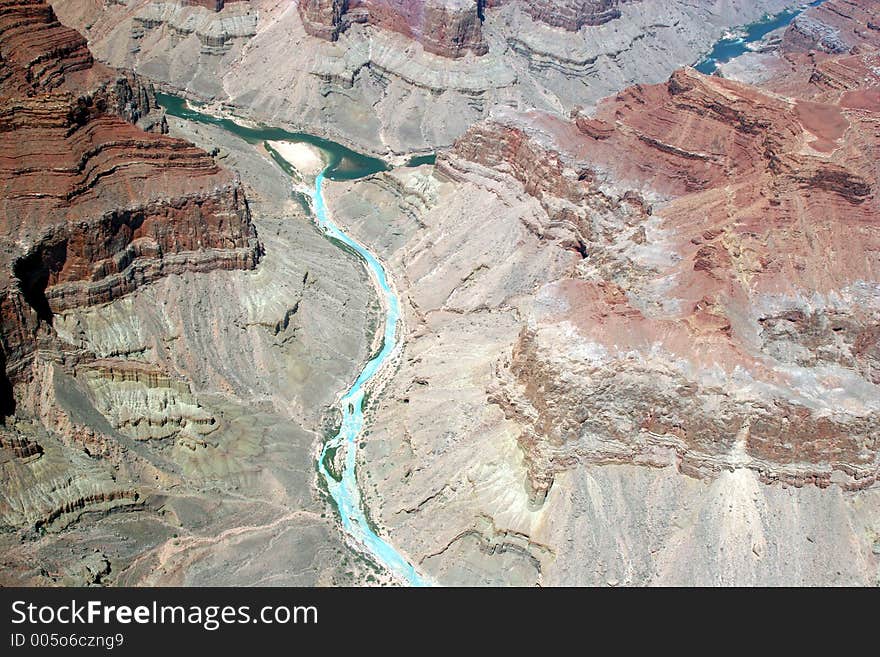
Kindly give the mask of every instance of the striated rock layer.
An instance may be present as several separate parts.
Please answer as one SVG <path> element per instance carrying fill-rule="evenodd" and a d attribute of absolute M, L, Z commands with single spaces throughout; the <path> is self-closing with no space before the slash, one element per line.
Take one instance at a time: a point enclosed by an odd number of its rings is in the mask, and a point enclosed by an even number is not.
<path fill-rule="evenodd" d="M 880 469 L 880 246 L 877 149 L 880 144 L 880 52 L 863 43 L 851 54 L 782 53 L 788 69 L 757 87 L 681 68 L 663 84 L 634 86 L 566 119 L 546 112 L 497 109 L 439 156 L 435 170 L 385 173 L 376 181 L 334 186 L 328 193 L 335 216 L 386 259 L 407 303 L 407 351 L 388 393 L 374 406 L 374 421 L 359 464 L 373 515 L 420 565 L 445 583 L 641 584 L 876 583 L 880 577 L 880 514 L 877 479 Z"/>
<path fill-rule="evenodd" d="M 163 119 L 154 117 L 156 105 L 151 91 L 131 75 L 118 75 L 93 61 L 82 36 L 58 23 L 49 5 L 33 0 L 0 2 L 0 50 L 4 73 L 0 88 L 0 173 L 3 183 L 1 234 L 2 243 L 4 356 L 7 371 L 16 372 L 36 344 L 33 337 L 40 322 L 51 323 L 53 313 L 72 307 L 109 301 L 163 275 L 188 269 L 252 268 L 260 255 L 246 201 L 235 178 L 220 169 L 208 154 L 180 140 L 157 133 L 164 129 Z M 146 133 L 137 123 L 154 131 Z"/>
<path fill-rule="evenodd" d="M 346 545 L 316 485 L 313 446 L 325 409 L 365 361 L 376 321 L 369 281 L 359 264 L 317 233 L 290 194 L 290 179 L 262 149 L 216 127 L 192 126 L 158 113 L 152 88 L 94 62 L 80 35 L 58 23 L 45 3 L 0 3 L 0 147 L 2 276 L 0 300 L 2 421 L 0 428 L 0 584 L 346 584 L 389 579 Z M 242 181 L 217 165 L 220 160 L 240 173 Z M 267 243 L 266 254 L 255 236 L 258 224 Z M 177 8 L 188 12 L 213 13 L 204 7 Z"/>
<path fill-rule="evenodd" d="M 488 48 L 482 36 L 480 11 L 476 0 L 419 0 L 414 2 L 407 0 L 304 0 L 298 3 L 298 9 L 306 31 L 311 35 L 330 40 L 336 40 L 341 32 L 354 23 L 364 23 L 402 34 L 421 43 L 426 51 L 447 57 L 461 57 L 468 51 L 478 55 L 485 54 Z"/>
<path fill-rule="evenodd" d="M 619 9 L 620 0 L 565 0 L 561 1 L 543 0 L 487 0 L 482 4 L 488 8 L 514 4 L 522 6 L 523 10 L 536 21 L 555 27 L 559 27 L 572 32 L 577 31 L 588 25 L 601 25 L 621 17 L 621 13 Z M 641 0 L 627 0 L 631 2 L 637 2 Z"/>
<path fill-rule="evenodd" d="M 649 194 L 658 223 L 649 234 L 643 223 L 650 219 L 642 202 L 626 218 L 633 231 L 610 252 L 597 225 L 574 219 L 586 256 L 581 275 L 555 283 L 544 291 L 514 349 L 511 373 L 519 381 L 498 398 L 507 411 L 531 428 L 522 436 L 536 488 L 545 492 L 552 483 L 552 472 L 579 460 L 622 461 L 659 459 L 657 451 L 671 450 L 683 470 L 699 475 L 714 474 L 733 463 L 746 463 L 766 479 L 827 485 L 834 479 L 846 487 L 865 487 L 875 483 L 880 465 L 880 416 L 876 407 L 880 346 L 877 341 L 880 234 L 877 229 L 877 108 L 852 100 L 874 92 L 877 51 L 834 62 L 853 73 L 847 89 L 816 96 L 811 88 L 801 97 L 783 97 L 688 70 L 677 71 L 666 85 L 632 88 L 601 105 L 593 117 L 577 116 L 573 126 L 534 115 L 526 122 L 551 136 L 553 157 L 565 159 L 578 175 L 567 179 L 565 168 L 508 144 L 509 127 L 498 125 L 499 157 L 532 195 L 567 198 L 580 205 L 610 182 Z M 638 263 L 651 250 L 667 252 L 666 262 Z M 483 163 L 491 140 L 484 133 L 476 135 Z M 468 157 L 470 132 L 455 149 Z"/>
<path fill-rule="evenodd" d="M 210 431 L 214 419 L 187 394 L 162 380 L 162 374 L 126 362 L 90 365 L 95 353 L 79 343 L 80 336 L 59 336 L 55 326 L 59 314 L 113 301 L 167 274 L 225 269 L 253 269 L 262 253 L 239 180 L 216 165 L 212 155 L 168 134 L 166 120 L 156 104 L 153 90 L 130 73 L 119 73 L 94 61 L 82 36 L 58 22 L 50 6 L 39 0 L 3 0 L 0 4 L 0 340 L 0 526 L 5 534 L 20 532 L 21 541 L 64 529 L 85 517 L 143 508 L 152 487 L 174 480 L 174 467 L 137 444 L 154 437 L 200 442 Z M 94 584 L 110 572 L 99 565 L 94 573 L 81 575 Z M 151 387 L 168 388 L 168 392 L 151 392 Z"/>
<path fill-rule="evenodd" d="M 782 46 L 786 52 L 817 50 L 829 53 L 847 53 L 854 47 L 863 44 L 880 47 L 880 7 L 877 3 L 863 0 L 828 0 L 818 6 L 812 7 L 792 21 L 783 35 Z"/>
<path fill-rule="evenodd" d="M 62 19 L 86 32 L 94 54 L 102 61 L 131 70 L 199 100 L 217 104 L 254 120 L 325 136 L 365 152 L 390 156 L 446 148 L 496 106 L 530 107 L 566 116 L 576 106 L 588 106 L 634 82 L 662 82 L 674 68 L 698 61 L 727 30 L 796 4 L 790 0 L 733 0 L 721 3 L 695 3 L 682 0 L 641 0 L 637 2 L 440 2 L 339 2 L 307 0 L 297 3 L 279 3 L 266 0 L 227 4 L 221 11 L 151 0 L 102 6 L 82 0 L 51 0 Z"/>
<path fill-rule="evenodd" d="M 419 42 L 426 51 L 446 57 L 461 57 L 468 51 L 480 56 L 489 51 L 482 34 L 482 25 L 486 10 L 508 5 L 520 6 L 535 21 L 574 32 L 586 25 L 600 25 L 620 17 L 617 0 L 570 0 L 561 3 L 542 0 L 420 0 L 415 2 L 408 0 L 301 0 L 297 6 L 306 30 L 310 35 L 333 41 L 353 23 L 367 23 L 376 27 L 400 33 Z"/>

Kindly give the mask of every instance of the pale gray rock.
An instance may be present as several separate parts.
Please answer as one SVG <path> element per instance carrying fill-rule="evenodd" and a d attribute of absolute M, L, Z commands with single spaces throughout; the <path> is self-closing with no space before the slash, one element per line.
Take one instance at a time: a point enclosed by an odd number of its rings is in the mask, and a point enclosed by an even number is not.
<path fill-rule="evenodd" d="M 483 31 L 490 52 L 453 59 L 427 53 L 404 35 L 355 24 L 332 43 L 306 34 L 295 4 L 256 0 L 244 8 L 232 3 L 217 14 L 203 9 L 132 0 L 131 4 L 84 9 L 80 0 L 53 0 L 53 4 L 61 19 L 85 31 L 95 56 L 109 64 L 132 69 L 145 76 L 196 97 L 230 105 L 236 112 L 262 121 L 324 135 L 363 151 L 387 155 L 433 150 L 446 147 L 495 106 L 533 108 L 567 115 L 577 106 L 586 107 L 634 82 L 651 83 L 664 80 L 672 69 L 697 62 L 726 30 L 795 4 L 789 0 L 734 0 L 730 2 L 646 1 L 620 4 L 621 17 L 600 25 L 585 25 L 576 33 L 535 21 L 517 2 L 487 11 Z M 205 41 L 222 37 L 223 47 L 205 47 Z"/>

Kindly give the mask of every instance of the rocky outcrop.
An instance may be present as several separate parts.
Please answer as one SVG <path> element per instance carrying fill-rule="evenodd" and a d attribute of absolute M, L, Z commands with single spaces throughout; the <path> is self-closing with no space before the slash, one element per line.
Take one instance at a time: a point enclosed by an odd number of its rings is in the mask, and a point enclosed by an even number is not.
<path fill-rule="evenodd" d="M 58 313 L 111 301 L 167 274 L 232 268 L 253 269 L 262 253 L 238 179 L 218 167 L 211 156 L 188 143 L 166 136 L 167 124 L 151 89 L 131 73 L 118 73 L 94 61 L 81 35 L 57 22 L 50 6 L 37 0 L 0 1 L 0 178 L 2 185 L 0 232 L 0 426 L 0 524 L 8 531 L 46 533 L 63 529 L 83 517 L 142 508 L 145 485 L 163 480 L 149 457 L 137 452 L 130 438 L 187 439 L 197 445 L 214 420 L 194 402 L 117 383 L 120 367 L 92 366 L 87 381 L 102 381 L 90 402 L 88 384 L 76 382 L 69 373 L 93 360 L 93 354 L 59 337 L 53 326 Z M 164 424 L 154 419 L 162 404 L 181 409 Z M 100 413 L 116 419 L 110 425 Z"/>
<path fill-rule="evenodd" d="M 129 74 L 119 75 L 93 61 L 81 36 L 57 22 L 49 5 L 35 0 L 11 0 L 0 5 L 0 49 L 4 74 L 0 87 L 0 173 L 4 184 L 2 235 L 3 336 L 5 369 L 13 379 L 42 339 L 51 341 L 52 314 L 67 308 L 110 301 L 158 277 L 179 271 L 254 267 L 260 254 L 246 201 L 235 178 L 218 168 L 209 155 L 182 141 L 159 134 L 166 129 L 150 89 Z"/>
<path fill-rule="evenodd" d="M 193 396 L 190 386 L 186 382 L 173 379 L 164 372 L 156 368 L 122 360 L 99 360 L 84 366 L 78 373 L 86 380 L 94 398 L 95 408 L 109 419 L 112 426 L 124 434 L 136 440 L 173 440 L 178 444 L 193 449 L 206 444 L 206 437 L 219 428 L 219 423 Z"/>
<path fill-rule="evenodd" d="M 676 464 L 683 472 L 702 477 L 737 467 L 751 467 L 764 481 L 863 488 L 874 484 L 880 471 L 878 410 L 876 406 L 877 332 L 880 237 L 872 218 L 877 216 L 876 111 L 857 99 L 874 88 L 880 55 L 876 52 L 823 62 L 826 92 L 808 84 L 799 96 L 784 96 L 684 69 L 675 73 L 665 85 L 630 88 L 569 125 L 540 115 L 506 118 L 471 129 L 454 148 L 455 155 L 512 175 L 546 207 L 548 194 L 592 209 L 577 222 L 585 260 L 575 277 L 546 288 L 514 350 L 508 380 L 493 396 L 511 418 L 527 428 L 521 438 L 539 498 L 552 486 L 553 474 L 578 462 Z M 655 209 L 621 216 L 626 238 L 605 234 L 595 200 L 635 199 L 636 189 Z M 645 258 L 655 248 L 675 255 L 664 262 Z M 829 403 L 814 399 L 814 385 L 827 392 Z M 823 382 L 827 376 L 840 382 L 837 394 Z"/>
<path fill-rule="evenodd" d="M 199 43 L 199 54 L 211 57 L 221 57 L 229 52 L 236 41 L 243 41 L 253 36 L 256 32 L 257 17 L 255 12 L 251 12 L 248 0 L 240 0 L 234 3 L 212 2 L 166 2 L 158 1 L 144 3 L 131 19 L 130 36 L 132 43 L 132 52 L 139 52 L 141 41 L 154 30 L 165 28 L 175 41 L 180 41 L 194 34 Z"/>
<path fill-rule="evenodd" d="M 419 42 L 429 52 L 446 57 L 460 57 L 468 50 L 480 56 L 488 51 L 481 29 L 486 10 L 507 5 L 518 5 L 534 20 L 550 26 L 576 32 L 586 25 L 601 25 L 621 16 L 617 0 L 568 0 L 564 2 L 548 2 L 544 0 L 431 0 L 416 2 L 409 0 L 299 0 L 299 12 L 307 32 L 313 36 L 334 41 L 353 23 L 365 23 L 403 34 Z"/>
<path fill-rule="evenodd" d="M 588 25 L 601 25 L 620 17 L 619 0 L 565 0 L 561 2 L 548 0 L 485 0 L 483 5 L 488 8 L 514 4 L 519 5 L 535 21 L 574 32 Z"/>
<path fill-rule="evenodd" d="M 794 20 L 785 31 L 782 42 L 782 49 L 788 52 L 813 50 L 835 54 L 847 53 L 853 48 L 860 45 L 880 46 L 880 6 L 870 0 L 828 0 L 818 6 L 812 7 Z"/>
<path fill-rule="evenodd" d="M 525 11 L 526 4 L 512 2 L 490 7 L 472 2 L 380 2 L 348 3 L 305 0 L 296 4 L 261 1 L 228 4 L 220 11 L 149 0 L 99 8 L 79 0 L 52 0 L 63 19 L 87 33 L 92 50 L 101 61 L 132 70 L 205 102 L 223 104 L 241 117 L 323 136 L 380 155 L 433 151 L 448 147 L 471 125 L 486 117 L 493 106 L 512 105 L 568 114 L 576 105 L 589 105 L 633 82 L 659 82 L 683 62 L 697 61 L 726 30 L 782 10 L 791 3 L 786 0 L 733 0 L 723 3 L 652 0 L 618 3 L 621 18 L 598 26 L 585 23 L 576 33 L 538 21 Z M 416 38 L 451 57 L 441 57 L 414 43 Z M 602 3 L 573 3 L 591 12 Z"/>
<path fill-rule="evenodd" d="M 297 6 L 307 32 L 311 35 L 330 40 L 336 40 L 340 33 L 355 23 L 364 23 L 402 34 L 419 42 L 426 51 L 446 57 L 460 57 L 469 51 L 480 56 L 489 50 L 481 34 L 481 21 L 477 2 L 466 0 L 420 0 L 416 2 L 405 0 L 302 0 Z"/>
<path fill-rule="evenodd" d="M 489 49 L 482 35 L 482 24 L 487 10 L 507 5 L 518 5 L 535 21 L 574 32 L 588 25 L 600 25 L 620 17 L 618 0 L 568 0 L 562 3 L 542 0 L 422 0 L 415 2 L 404 0 L 301 0 L 297 5 L 306 30 L 310 35 L 333 41 L 353 23 L 365 23 L 402 34 L 421 43 L 425 51 L 447 57 L 460 57 L 469 51 L 477 55 L 485 54 Z"/>
<path fill-rule="evenodd" d="M 336 40 L 343 27 L 342 17 L 347 7 L 347 0 L 300 0 L 297 4 L 298 11 L 306 31 L 309 35 L 328 40 Z"/>
<path fill-rule="evenodd" d="M 180 4 L 187 6 L 195 6 L 207 8 L 215 12 L 221 11 L 226 5 L 249 2 L 249 0 L 181 0 Z"/>

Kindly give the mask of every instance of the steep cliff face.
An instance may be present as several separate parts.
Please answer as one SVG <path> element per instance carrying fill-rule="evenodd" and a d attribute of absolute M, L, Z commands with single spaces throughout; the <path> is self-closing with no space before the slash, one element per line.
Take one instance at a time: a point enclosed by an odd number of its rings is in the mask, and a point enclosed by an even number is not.
<path fill-rule="evenodd" d="M 878 572 L 880 428 L 878 323 L 880 319 L 880 203 L 877 196 L 880 54 L 867 43 L 846 54 L 782 52 L 779 67 L 757 87 L 682 68 L 661 84 L 632 86 L 587 110 L 576 109 L 566 119 L 552 113 L 498 107 L 438 156 L 434 171 L 401 171 L 327 191 L 335 217 L 388 262 L 407 309 L 406 353 L 389 391 L 376 404 L 369 439 L 360 457 L 370 509 L 426 571 L 450 583 L 767 583 L 876 582 Z"/>
<path fill-rule="evenodd" d="M 144 0 L 101 6 L 82 0 L 51 0 L 63 21 L 87 33 L 93 53 L 100 60 L 179 89 L 204 102 L 225 104 L 243 117 L 321 135 L 382 156 L 448 148 L 471 125 L 486 117 L 494 106 L 511 105 L 567 114 L 578 105 L 588 106 L 634 82 L 660 82 L 682 63 L 697 61 L 726 30 L 791 6 L 791 0 L 733 0 L 721 3 L 696 3 L 683 0 L 640 0 L 636 2 L 500 3 L 376 0 L 304 0 L 295 4 L 258 0 L 225 4 L 221 11 L 169 1 Z M 551 17 L 567 16 L 568 29 L 535 18 L 543 6 Z"/>
<path fill-rule="evenodd" d="M 487 0 L 483 3 L 485 7 L 498 7 L 504 5 L 519 5 L 534 20 L 555 27 L 559 27 L 569 31 L 577 31 L 587 25 L 601 25 L 620 17 L 619 0 L 565 0 L 561 1 L 543 0 Z M 629 0 L 636 2 L 640 0 Z"/>
<path fill-rule="evenodd" d="M 880 56 L 875 51 L 822 62 L 824 92 L 814 82 L 797 95 L 783 96 L 687 70 L 677 71 L 665 85 L 630 88 L 571 124 L 536 115 L 472 129 L 455 147 L 455 154 L 515 175 L 528 194 L 577 200 L 640 193 L 652 200 L 652 213 L 626 213 L 622 235 L 604 234 L 595 209 L 589 212 L 594 228 L 579 227 L 585 258 L 576 276 L 545 288 L 514 350 L 507 392 L 496 397 L 511 416 L 528 428 L 522 436 L 535 489 L 547 493 L 555 472 L 578 462 L 678 462 L 681 470 L 703 477 L 744 462 L 765 480 L 863 488 L 876 482 L 880 457 L 877 397 L 880 243 L 875 219 L 880 211 L 875 190 L 878 178 L 875 88 Z"/>
<path fill-rule="evenodd" d="M 338 36 L 343 27 L 342 16 L 348 6 L 346 0 L 300 0 L 297 5 L 298 11 L 307 33 L 313 36 L 329 40 L 335 40 Z"/>
<path fill-rule="evenodd" d="M 94 62 L 80 34 L 59 24 L 48 4 L 34 0 L 0 2 L 0 216 L 0 410 L 5 418 L 0 431 L 0 524 L 10 531 L 37 532 L 61 530 L 85 515 L 141 507 L 148 481 L 165 481 L 166 474 L 123 433 L 107 423 L 89 401 L 88 387 L 74 379 L 75 368 L 93 359 L 93 353 L 58 336 L 53 325 L 58 313 L 110 301 L 170 273 L 228 268 L 254 268 L 261 251 L 239 183 L 202 150 L 163 134 L 168 129 L 151 90 L 132 74 L 120 74 Z M 185 411 L 178 426 L 197 426 L 198 412 Z"/>
<path fill-rule="evenodd" d="M 340 33 L 353 23 L 365 23 L 387 30 L 400 33 L 421 43 L 426 51 L 447 57 L 460 57 L 469 51 L 480 56 L 489 50 L 481 34 L 481 20 L 478 10 L 478 3 L 473 0 L 421 0 L 414 2 L 406 0 L 304 0 L 297 5 L 307 32 L 311 35 L 334 41 Z"/>
<path fill-rule="evenodd" d="M 109 301 L 159 276 L 190 269 L 254 268 L 259 252 L 247 205 L 235 178 L 218 168 L 208 154 L 182 141 L 160 134 L 165 128 L 151 91 L 130 74 L 120 75 L 93 61 L 81 35 L 57 22 L 49 5 L 35 0 L 9 0 L 0 4 L 0 52 L 4 73 L 0 88 L 0 173 L 4 190 L 0 225 L 4 298 L 4 355 L 7 372 L 19 372 L 35 346 L 40 323 L 51 324 L 53 313 L 67 308 Z"/>
<path fill-rule="evenodd" d="M 179 167 L 163 160 L 170 180 L 154 182 L 175 195 L 153 198 L 152 207 L 135 208 L 145 219 L 140 229 L 119 212 L 96 214 L 90 225 L 96 236 L 69 233 L 66 247 L 40 254 L 52 263 L 68 256 L 68 265 L 49 269 L 64 281 L 49 286 L 46 301 L 52 322 L 39 321 L 25 338 L 37 347 L 13 381 L 15 408 L 0 428 L 0 548 L 4 565 L 1 583 L 57 584 L 238 583 L 262 581 L 309 584 L 351 583 L 358 574 L 336 563 L 345 546 L 314 485 L 312 447 L 322 411 L 368 357 L 367 326 L 374 326 L 369 282 L 357 260 L 337 257 L 337 247 L 307 227 L 309 220 L 290 197 L 290 178 L 258 148 L 221 128 L 169 119 L 169 130 L 209 149 L 219 148 L 218 160 L 241 174 L 253 219 L 267 247 L 256 270 L 215 271 L 232 263 L 235 218 L 211 198 L 193 194 L 218 175 L 195 167 L 189 155 Z M 111 242 L 126 243 L 129 231 L 139 234 L 132 245 L 162 243 L 163 257 L 135 254 L 135 261 L 168 274 L 179 258 L 186 271 L 141 285 L 153 272 L 134 272 L 135 292 L 93 305 L 79 305 L 78 292 L 102 293 L 91 281 L 86 289 L 69 279 L 94 256 L 101 272 L 122 262 L 104 258 Z M 227 232 L 230 246 L 172 253 L 173 241 L 210 240 Z M 278 554 L 253 554 L 253 542 L 277 544 Z M 37 317 L 22 297 L 6 297 L 4 304 L 18 303 L 26 317 Z M 293 567 L 283 552 L 302 556 Z M 151 185 L 147 177 L 131 185 Z"/>
<path fill-rule="evenodd" d="M 185 6 L 198 6 L 206 8 L 216 12 L 220 11 L 227 5 L 237 3 L 245 3 L 250 1 L 248 0 L 181 0 L 181 4 Z"/>
<path fill-rule="evenodd" d="M 537 22 L 575 32 L 588 25 L 601 25 L 621 16 L 617 0 L 568 0 L 564 2 L 551 2 L 544 0 L 420 0 L 416 2 L 405 0 L 300 0 L 298 9 L 308 34 L 333 41 L 353 23 L 365 23 L 402 34 L 421 43 L 426 51 L 447 57 L 461 57 L 468 51 L 478 55 L 486 54 L 488 47 L 482 33 L 482 26 L 487 10 L 507 5 L 518 6 Z"/>
<path fill-rule="evenodd" d="M 368 319 L 369 285 L 357 261 L 334 257 L 336 248 L 313 231 L 302 230 L 308 218 L 298 217 L 289 196 L 289 178 L 251 145 L 218 130 L 215 139 L 199 142 L 212 149 L 221 140 L 224 162 L 236 161 L 255 183 L 255 221 L 264 221 L 273 244 L 271 262 L 251 271 L 262 253 L 241 183 L 204 151 L 171 136 L 149 86 L 94 62 L 78 33 L 61 26 L 45 3 L 0 2 L 0 347 L 0 552 L 4 564 L 0 584 L 231 583 L 231 559 L 243 568 L 239 583 L 265 581 L 311 584 L 351 583 L 352 570 L 334 565 L 346 548 L 312 485 L 312 468 L 291 472 L 290 464 L 310 464 L 313 433 L 299 426 L 316 426 L 322 410 L 367 357 L 363 336 Z M 289 557 L 255 557 L 240 539 L 246 536 L 303 558 L 291 568 Z M 216 570 L 202 567 L 214 557 L 224 564 Z M 247 486 L 247 501 L 235 492 Z"/>

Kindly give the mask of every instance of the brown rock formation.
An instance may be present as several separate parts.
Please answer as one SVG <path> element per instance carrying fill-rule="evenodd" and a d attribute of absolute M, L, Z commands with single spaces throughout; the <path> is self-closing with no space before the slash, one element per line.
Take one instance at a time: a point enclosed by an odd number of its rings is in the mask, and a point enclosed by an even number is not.
<path fill-rule="evenodd" d="M 426 51 L 446 57 L 460 57 L 469 51 L 477 55 L 485 54 L 489 49 L 483 38 L 481 26 L 486 10 L 516 3 L 536 21 L 574 32 L 587 25 L 599 25 L 619 17 L 618 0 L 567 0 L 563 2 L 551 2 L 544 0 L 301 0 L 297 6 L 307 33 L 333 41 L 353 23 L 365 23 L 402 34 L 421 43 Z"/>
<path fill-rule="evenodd" d="M 880 5 L 872 0 L 828 0 L 819 6 L 810 8 L 792 22 L 786 30 L 783 39 L 783 49 L 787 52 L 816 50 L 831 53 L 846 53 L 856 46 L 865 45 L 880 47 Z"/>
<path fill-rule="evenodd" d="M 298 8 L 307 32 L 324 39 L 335 40 L 341 32 L 353 23 L 365 23 L 402 34 L 421 43 L 426 51 L 447 57 L 462 57 L 468 50 L 478 55 L 487 52 L 487 47 L 482 37 L 480 20 L 476 2 L 457 0 L 421 0 L 414 2 L 407 0 L 304 0 L 298 4 Z"/>
<path fill-rule="evenodd" d="M 670 459 L 689 475 L 704 476 L 735 467 L 749 467 L 765 481 L 863 488 L 876 481 L 880 464 L 880 418 L 876 404 L 880 272 L 877 185 L 880 52 L 865 49 L 861 54 L 815 59 L 794 55 L 789 60 L 801 73 L 770 81 L 766 90 L 682 69 L 661 85 L 632 87 L 603 103 L 593 116 L 566 122 L 540 114 L 500 114 L 495 121 L 472 128 L 440 164 L 453 174 L 463 159 L 513 176 L 544 206 L 553 221 L 571 219 L 586 259 L 572 278 L 548 286 L 515 347 L 504 392 L 492 394 L 512 419 L 526 427 L 521 439 L 539 497 L 551 487 L 554 473 L 581 462 L 668 464 Z M 612 216 L 619 217 L 616 232 L 607 227 Z"/>
<path fill-rule="evenodd" d="M 0 234 L 2 366 L 14 382 L 39 344 L 54 344 L 50 328 L 53 313 L 74 306 L 106 302 L 160 276 L 178 271 L 220 268 L 253 268 L 260 254 L 246 202 L 235 178 L 218 168 L 208 154 L 180 140 L 142 130 L 136 124 L 161 132 L 165 124 L 153 111 L 156 106 L 151 90 L 129 75 L 120 75 L 94 62 L 80 34 L 59 24 L 49 6 L 40 0 L 3 0 L 0 4 L 0 172 L 2 183 Z M 9 382 L 4 383 L 4 413 L 14 408 Z"/>
<path fill-rule="evenodd" d="M 335 40 L 343 29 L 342 16 L 347 6 L 346 0 L 299 0 L 297 8 L 306 31 L 313 36 L 329 40 Z"/>
<path fill-rule="evenodd" d="M 228 4 L 240 2 L 247 2 L 250 0 L 181 0 L 181 4 L 188 6 L 198 6 L 206 8 L 216 12 L 222 11 L 223 8 Z"/>
<path fill-rule="evenodd" d="M 619 0 L 564 0 L 560 1 L 542 0 L 486 0 L 485 6 L 490 8 L 508 4 L 519 4 L 534 20 L 555 27 L 559 27 L 569 31 L 577 31 L 587 25 L 600 25 L 620 17 Z"/>

